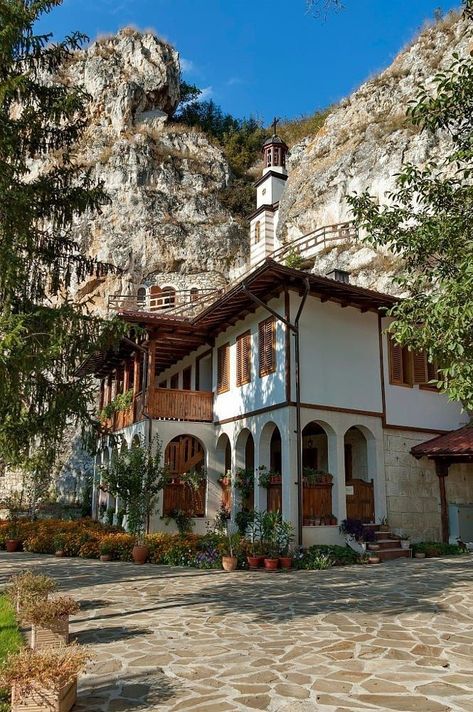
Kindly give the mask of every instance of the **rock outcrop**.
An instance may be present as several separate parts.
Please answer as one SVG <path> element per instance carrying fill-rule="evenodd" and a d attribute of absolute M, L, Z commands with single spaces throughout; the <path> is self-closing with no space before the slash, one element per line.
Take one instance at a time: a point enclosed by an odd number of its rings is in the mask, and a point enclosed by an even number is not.
<path fill-rule="evenodd" d="M 346 196 L 366 189 L 382 203 L 387 201 L 386 193 L 394 188 L 396 175 L 405 161 L 422 165 L 433 158 L 446 155 L 449 139 L 444 135 L 435 138 L 425 132 L 420 133 L 406 118 L 406 108 L 417 93 L 419 84 L 426 82 L 451 62 L 454 51 L 463 56 L 468 52 L 472 38 L 471 24 L 452 13 L 434 25 L 426 28 L 413 43 L 399 54 L 389 68 L 365 83 L 331 112 L 320 131 L 292 148 L 287 186 L 280 204 L 279 230 L 281 239 L 288 242 L 321 226 L 343 222 L 352 218 Z M 313 270 L 323 274 L 336 266 L 352 271 L 352 281 L 361 285 L 388 291 L 392 289 L 389 276 L 396 268 L 396 260 L 361 245 L 345 244 L 323 252 L 316 262 Z"/>
<path fill-rule="evenodd" d="M 75 287 L 77 299 L 92 297 L 97 310 L 104 313 L 108 295 L 115 293 L 135 294 L 138 287 L 151 273 L 162 272 L 182 275 L 207 272 L 210 285 L 224 282 L 228 268 L 246 238 L 245 230 L 220 203 L 219 193 L 231 180 L 228 164 L 220 148 L 212 144 L 203 133 L 172 123 L 172 113 L 178 104 L 180 71 L 178 52 L 151 33 L 142 34 L 127 28 L 112 37 L 98 40 L 85 50 L 74 54 L 61 72 L 60 81 L 69 84 L 82 84 L 91 97 L 88 109 L 88 124 L 78 149 L 78 160 L 102 182 L 111 201 L 100 213 L 84 217 L 77 225 L 77 234 L 85 251 L 103 261 L 112 263 L 123 270 L 122 276 L 89 280 Z"/>

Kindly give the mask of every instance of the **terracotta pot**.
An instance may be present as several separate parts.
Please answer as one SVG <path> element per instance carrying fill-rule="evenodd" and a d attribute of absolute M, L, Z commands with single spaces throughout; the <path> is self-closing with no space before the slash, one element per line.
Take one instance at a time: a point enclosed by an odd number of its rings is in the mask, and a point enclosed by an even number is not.
<path fill-rule="evenodd" d="M 132 550 L 132 555 L 134 563 L 139 564 L 144 564 L 149 556 L 149 550 L 148 546 L 136 544 Z"/>
<path fill-rule="evenodd" d="M 281 556 L 279 559 L 281 567 L 281 568 L 286 569 L 291 569 L 292 567 L 293 562 L 293 558 L 288 556 Z"/>
<path fill-rule="evenodd" d="M 282 483 L 282 476 L 280 475 L 274 475 L 270 477 L 270 484 L 273 485 L 278 485 Z"/>
<path fill-rule="evenodd" d="M 379 556 L 370 556 L 368 559 L 368 563 L 371 564 L 379 564 L 381 560 L 380 560 Z"/>
<path fill-rule="evenodd" d="M 11 553 L 19 550 L 21 544 L 20 540 L 14 539 L 10 539 L 6 540 L 6 551 Z"/>
<path fill-rule="evenodd" d="M 237 566 L 237 557 L 226 556 L 222 556 L 222 566 L 225 571 L 230 572 L 235 571 Z"/>
<path fill-rule="evenodd" d="M 104 554 L 100 555 L 100 561 L 104 562 L 108 562 L 112 560 L 112 558 L 111 554 Z"/>
<path fill-rule="evenodd" d="M 65 555 L 65 554 L 64 550 L 60 549 L 55 552 L 55 557 L 64 557 Z"/>
<path fill-rule="evenodd" d="M 423 559 L 426 558 L 426 554 L 423 552 L 419 552 L 415 553 L 415 558 L 419 559 Z"/>
<path fill-rule="evenodd" d="M 279 565 L 279 558 L 264 558 L 264 566 L 266 570 L 277 570 Z"/>
<path fill-rule="evenodd" d="M 247 561 L 250 569 L 256 569 L 260 567 L 262 562 L 262 557 L 256 556 L 247 556 Z"/>

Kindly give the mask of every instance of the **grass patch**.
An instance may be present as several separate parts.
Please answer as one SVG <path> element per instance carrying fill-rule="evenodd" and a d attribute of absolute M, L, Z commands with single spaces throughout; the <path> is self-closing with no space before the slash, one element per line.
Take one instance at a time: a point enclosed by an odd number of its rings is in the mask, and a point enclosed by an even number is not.
<path fill-rule="evenodd" d="M 18 651 L 23 645 L 23 640 L 19 630 L 12 605 L 6 595 L 2 594 L 0 597 L 0 665 L 4 661 L 9 654 Z M 9 712 L 10 708 L 10 692 L 5 690 L 0 690 L 0 712 Z"/>

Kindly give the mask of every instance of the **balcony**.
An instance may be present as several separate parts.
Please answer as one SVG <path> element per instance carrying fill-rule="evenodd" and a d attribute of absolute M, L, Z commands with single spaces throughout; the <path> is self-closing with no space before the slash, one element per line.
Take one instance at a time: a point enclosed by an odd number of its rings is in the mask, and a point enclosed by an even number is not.
<path fill-rule="evenodd" d="M 173 389 L 158 388 L 149 391 L 145 400 L 147 406 L 143 407 L 144 400 L 141 394 L 136 397 L 133 404 L 125 410 L 114 413 L 113 418 L 104 422 L 104 426 L 111 431 L 121 430 L 142 420 L 147 416 L 153 419 L 160 420 L 192 421 L 197 422 L 213 422 L 213 393 L 205 391 L 194 391 Z"/>
<path fill-rule="evenodd" d="M 197 391 L 157 388 L 149 392 L 148 396 L 147 413 L 151 418 L 200 422 L 213 422 L 213 393 L 205 391 Z"/>

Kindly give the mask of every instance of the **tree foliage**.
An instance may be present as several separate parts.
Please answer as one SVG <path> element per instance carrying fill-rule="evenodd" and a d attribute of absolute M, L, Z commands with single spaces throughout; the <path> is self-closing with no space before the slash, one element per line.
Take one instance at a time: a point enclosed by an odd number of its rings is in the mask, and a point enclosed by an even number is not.
<path fill-rule="evenodd" d="M 0 460 L 25 465 L 36 471 L 48 472 L 61 441 L 66 424 L 75 419 L 90 421 L 88 398 L 92 383 L 75 376 L 77 366 L 88 355 L 116 337 L 119 326 L 106 324 L 69 298 L 70 283 L 78 283 L 89 275 L 104 276 L 112 267 L 83 255 L 72 226 L 82 217 L 88 217 L 107 200 L 101 185 L 94 181 L 90 171 L 82 172 L 75 162 L 74 147 L 85 126 L 87 96 L 80 86 L 67 87 L 49 80 L 85 38 L 76 32 L 60 43 L 52 43 L 50 35 L 35 35 L 35 24 L 40 16 L 60 4 L 61 0 L 0 0 Z"/>
<path fill-rule="evenodd" d="M 396 341 L 413 349 L 426 351 L 431 361 L 439 365 L 438 386 L 452 399 L 461 400 L 466 408 L 473 409 L 473 106 L 473 58 L 454 55 L 450 67 L 438 73 L 429 86 L 420 89 L 418 96 L 408 110 L 409 117 L 422 131 L 449 137 L 451 149 L 445 161 L 432 161 L 421 167 L 408 162 L 397 177 L 396 189 L 388 195 L 389 204 L 381 206 L 366 192 L 350 199 L 358 225 L 368 231 L 368 241 L 375 246 L 386 247 L 402 257 L 403 270 L 397 281 L 407 296 L 390 311 L 394 319 L 390 329 Z M 472 21 L 472 1 L 465 3 L 465 22 Z"/>
<path fill-rule="evenodd" d="M 139 536 L 149 529 L 149 519 L 155 510 L 158 500 L 158 493 L 165 485 L 168 479 L 167 468 L 162 463 L 162 449 L 159 441 L 156 437 L 153 442 L 147 446 L 141 443 L 113 456 L 110 463 L 107 467 L 102 468 L 102 480 L 112 495 L 119 498 L 128 518 L 128 526 L 131 532 Z"/>

